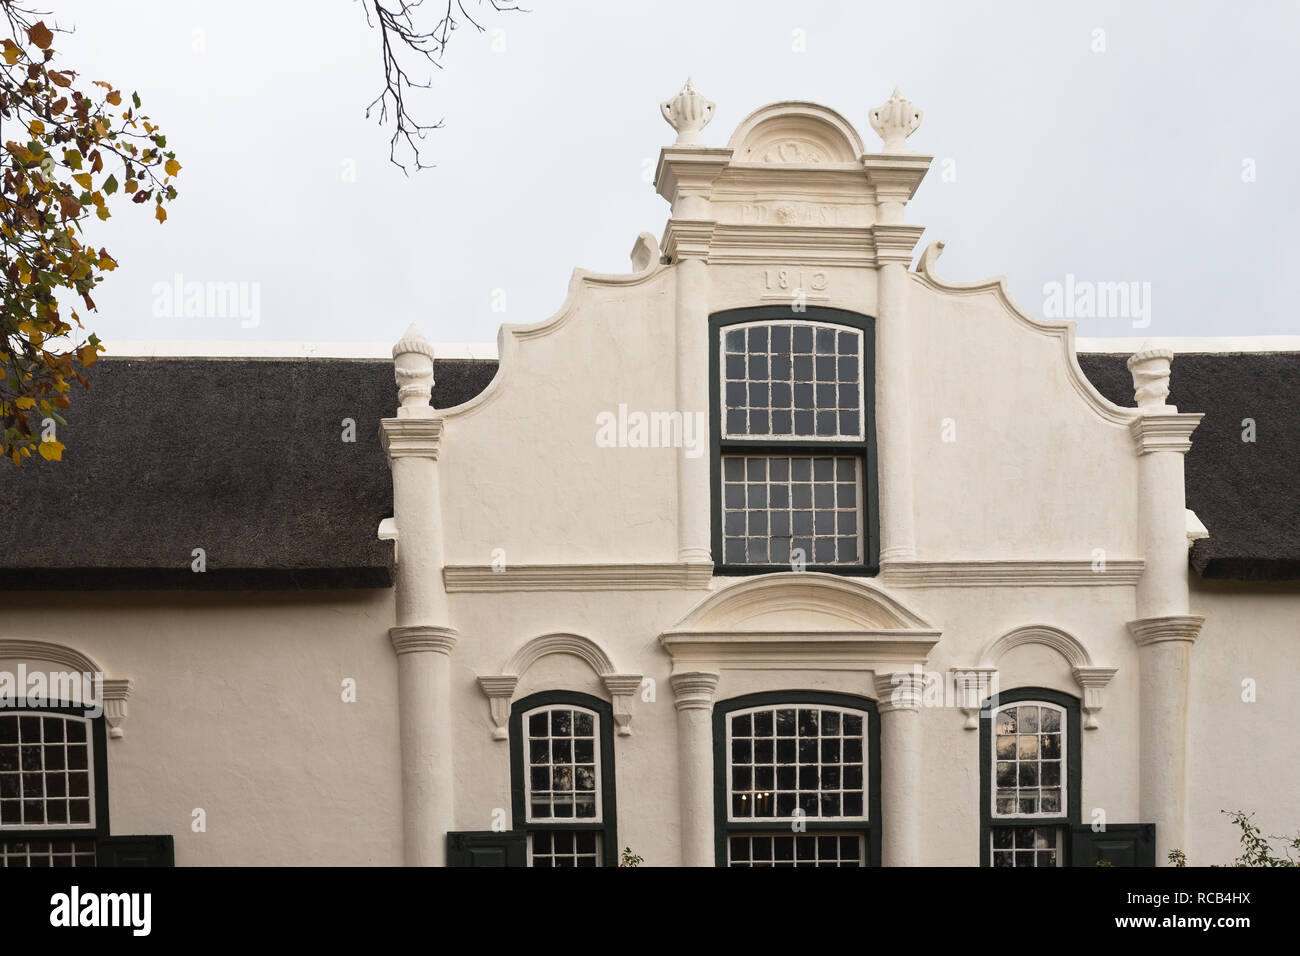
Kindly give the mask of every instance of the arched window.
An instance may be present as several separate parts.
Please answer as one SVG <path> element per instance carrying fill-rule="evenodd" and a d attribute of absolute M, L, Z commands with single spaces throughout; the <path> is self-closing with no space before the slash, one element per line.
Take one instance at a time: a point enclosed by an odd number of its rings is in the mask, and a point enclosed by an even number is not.
<path fill-rule="evenodd" d="M 1044 688 L 1025 688 L 1002 693 L 990 700 L 980 722 L 981 786 L 981 859 L 984 866 L 1066 866 L 1071 825 L 1079 824 L 1081 791 L 1080 712 L 1078 699 Z"/>
<path fill-rule="evenodd" d="M 27 706 L 20 702 L 12 707 L 0 707 L 0 865 L 12 867 L 89 866 L 96 865 L 96 841 L 109 833 L 104 718 L 85 716 L 84 709 L 58 706 Z"/>
<path fill-rule="evenodd" d="M 719 703 L 714 710 L 715 760 L 715 821 L 717 864 L 721 866 L 756 866 L 853 867 L 880 864 L 879 730 L 874 701 L 846 695 L 790 691 L 748 695 Z"/>
<path fill-rule="evenodd" d="M 761 307 L 720 312 L 710 318 L 713 430 L 716 437 L 713 464 L 713 546 L 715 563 L 721 573 L 755 573 L 793 565 L 856 574 L 875 573 L 878 562 L 877 496 L 875 475 L 873 319 L 838 309 L 812 308 L 797 313 L 786 307 Z"/>
<path fill-rule="evenodd" d="M 527 832 L 527 865 L 539 867 L 616 866 L 617 847 L 614 776 L 613 719 L 611 704 L 588 695 L 566 692 L 543 692 L 513 703 L 510 722 L 513 828 Z"/>

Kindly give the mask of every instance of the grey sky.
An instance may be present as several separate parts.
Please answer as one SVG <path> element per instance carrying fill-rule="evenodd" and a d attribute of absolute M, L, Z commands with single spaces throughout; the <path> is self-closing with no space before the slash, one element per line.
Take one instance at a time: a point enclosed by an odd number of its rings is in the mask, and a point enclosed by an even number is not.
<path fill-rule="evenodd" d="M 722 146 L 743 116 L 769 101 L 806 98 L 840 110 L 876 146 L 866 115 L 898 86 L 926 115 L 908 145 L 937 158 L 908 215 L 947 243 L 939 274 L 960 281 L 1006 273 L 1022 307 L 1043 315 L 1045 282 L 1076 280 L 1151 283 L 1151 325 L 1138 331 L 1124 318 L 1080 319 L 1079 334 L 1088 336 L 1289 334 L 1299 330 L 1286 272 L 1300 251 L 1296 47 L 1300 3 L 826 3 L 531 0 L 530 14 L 483 14 L 488 28 L 504 28 L 505 52 L 492 52 L 493 36 L 464 29 L 416 111 L 447 123 L 426 141 L 437 168 L 406 176 L 386 163 L 390 131 L 362 118 L 380 83 L 377 36 L 350 0 L 251 2 L 48 0 L 59 22 L 78 31 L 58 44 L 66 65 L 139 93 L 184 166 L 168 223 L 160 227 L 147 211 L 124 207 L 91 239 L 107 244 L 123 265 L 102 285 L 92 326 L 104 339 L 391 340 L 414 320 L 434 342 L 492 342 L 500 322 L 539 322 L 559 308 L 572 267 L 623 273 L 637 232 L 661 234 L 668 206 L 654 193 L 647 168 L 673 136 L 657 109 L 689 76 L 719 107 L 703 141 Z M 258 283 L 261 322 L 154 315 L 153 286 L 180 274 L 187 280 Z M 805 30 L 807 52 L 792 51 L 795 29 Z M 955 182 L 942 181 L 942 160 L 954 160 Z M 1105 52 L 1093 52 L 1095 29 L 1105 30 Z M 1256 182 L 1242 182 L 1245 160 L 1255 164 Z M 505 290 L 505 312 L 492 311 L 497 289 Z"/>

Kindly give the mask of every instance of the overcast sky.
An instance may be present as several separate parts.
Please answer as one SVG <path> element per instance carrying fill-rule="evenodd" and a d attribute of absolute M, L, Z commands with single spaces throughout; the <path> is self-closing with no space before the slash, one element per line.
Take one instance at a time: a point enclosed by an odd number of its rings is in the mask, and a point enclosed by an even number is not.
<path fill-rule="evenodd" d="M 426 141 L 437 168 L 405 176 L 387 163 L 389 132 L 362 115 L 382 83 L 376 35 L 353 0 L 45 0 L 58 22 L 77 31 L 57 44 L 64 65 L 139 93 L 183 165 L 179 197 L 162 227 L 143 209 L 122 207 L 93 239 L 107 244 L 122 265 L 101 287 L 93 327 L 104 340 L 391 341 L 413 320 L 436 342 L 493 342 L 500 322 L 539 322 L 559 308 L 573 267 L 624 273 L 638 232 L 661 235 L 668 207 L 654 192 L 647 169 L 673 136 L 657 107 L 690 76 L 718 108 L 702 139 L 720 147 L 747 113 L 772 100 L 809 99 L 841 111 L 876 149 L 866 115 L 898 86 L 926 115 L 908 145 L 937 159 L 909 210 L 909 221 L 929 227 L 921 242 L 948 240 L 938 273 L 956 281 L 1006 274 L 1022 307 L 1042 316 L 1048 282 L 1149 282 L 1150 326 L 1136 330 L 1128 317 L 1079 319 L 1080 336 L 1292 334 L 1298 326 L 1288 267 L 1300 253 L 1296 38 L 1300 31 L 1299 3 L 837 3 L 530 0 L 531 13 L 483 14 L 489 33 L 461 30 L 416 112 L 447 123 Z M 162 315 L 155 285 L 184 282 L 244 282 L 259 295 L 256 327 L 236 317 Z"/>

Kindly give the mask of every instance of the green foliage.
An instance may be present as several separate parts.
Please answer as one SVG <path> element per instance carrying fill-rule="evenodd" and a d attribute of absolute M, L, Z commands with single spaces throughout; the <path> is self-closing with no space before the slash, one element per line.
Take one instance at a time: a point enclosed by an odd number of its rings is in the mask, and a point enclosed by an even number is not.
<path fill-rule="evenodd" d="M 1222 810 L 1240 830 L 1241 854 L 1232 862 L 1234 867 L 1295 867 L 1300 865 L 1292 854 L 1300 851 L 1300 833 L 1292 837 L 1274 836 L 1266 838 L 1253 822 L 1254 812 L 1248 813 L 1242 810 Z M 1180 849 L 1169 851 L 1168 860 L 1171 866 L 1183 867 L 1187 865 L 1186 852 Z M 1275 849 L 1270 840 L 1282 841 L 1281 848 Z"/>
<path fill-rule="evenodd" d="M 633 853 L 629 847 L 625 847 L 621 855 L 619 867 L 636 867 L 640 865 L 644 862 L 642 857 Z"/>
<path fill-rule="evenodd" d="M 82 90 L 75 88 L 79 75 L 72 69 L 54 69 L 54 31 L 13 0 L 0 0 L 0 28 L 7 23 L 10 36 L 0 40 L 0 120 L 7 136 L 0 151 L 0 417 L 0 453 L 19 465 L 35 451 L 45 460 L 60 460 L 65 446 L 52 435 L 56 424 L 66 424 L 60 413 L 69 408 L 72 383 L 90 386 L 82 372 L 104 350 L 97 337 L 73 330 L 84 328 L 76 307 L 68 307 L 66 318 L 59 295 L 70 295 L 90 312 L 96 308 L 90 293 L 118 263 L 103 246 L 97 250 L 83 241 L 83 223 L 93 215 L 97 221 L 111 218 L 110 202 L 152 203 L 156 221 L 166 221 L 165 205 L 178 195 L 173 181 L 181 167 L 160 129 L 139 112 L 140 98 L 134 93 L 124 109 L 122 92 L 98 79 Z"/>

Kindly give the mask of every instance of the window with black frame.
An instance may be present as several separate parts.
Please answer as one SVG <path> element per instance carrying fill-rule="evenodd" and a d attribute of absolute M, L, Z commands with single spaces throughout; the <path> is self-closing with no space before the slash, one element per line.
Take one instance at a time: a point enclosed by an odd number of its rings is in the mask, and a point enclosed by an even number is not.
<path fill-rule="evenodd" d="M 514 829 L 527 832 L 527 865 L 542 868 L 613 866 L 617 864 L 612 707 L 605 701 L 579 693 L 546 692 L 527 697 L 512 705 L 510 733 Z"/>
<path fill-rule="evenodd" d="M 714 443 L 713 517 L 715 562 L 722 573 L 753 573 L 793 567 L 861 574 L 875 573 L 878 561 L 877 497 L 875 476 L 873 327 L 871 318 L 842 310 L 810 308 L 800 313 L 778 306 L 720 312 L 711 318 Z"/>
<path fill-rule="evenodd" d="M 96 865 L 97 840 L 108 835 L 105 731 L 102 718 L 87 717 L 82 710 L 68 707 L 19 705 L 0 709 L 0 867 L 83 867 Z"/>
<path fill-rule="evenodd" d="M 1005 692 L 990 700 L 981 716 L 981 864 L 1002 867 L 1066 867 L 1071 828 L 1080 820 L 1081 767 L 1079 703 L 1074 697 L 1042 688 L 1026 688 Z"/>
<path fill-rule="evenodd" d="M 719 703 L 714 710 L 717 865 L 732 867 L 856 867 L 880 864 L 879 731 L 874 701 L 846 695 L 793 691 L 749 695 Z"/>

